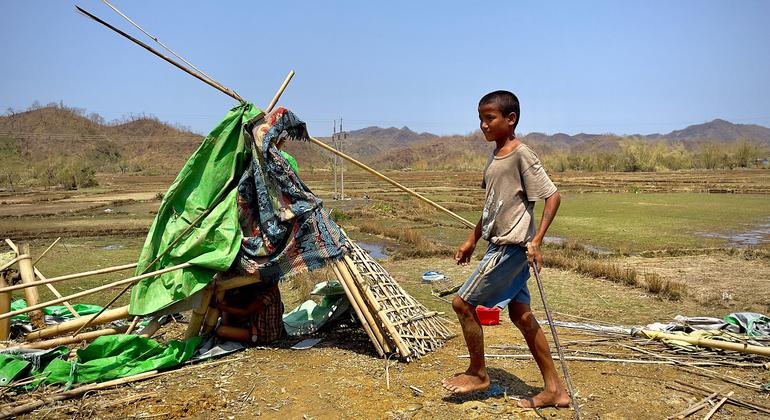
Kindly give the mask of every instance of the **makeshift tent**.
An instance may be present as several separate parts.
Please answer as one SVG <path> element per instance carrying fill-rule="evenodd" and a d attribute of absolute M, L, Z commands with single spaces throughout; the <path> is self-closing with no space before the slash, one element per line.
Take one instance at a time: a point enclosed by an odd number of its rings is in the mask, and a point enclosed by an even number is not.
<path fill-rule="evenodd" d="M 137 267 L 137 274 L 144 272 L 154 260 L 159 268 L 187 262 L 194 266 L 141 281 L 132 291 L 129 312 L 135 315 L 145 315 L 160 310 L 201 290 L 211 281 L 216 273 L 230 270 L 260 276 L 262 282 L 274 283 L 288 276 L 321 267 L 329 260 L 338 259 L 344 254 L 345 240 L 339 229 L 322 207 L 322 203 L 301 180 L 275 144 L 284 137 L 302 141 L 308 138 L 305 124 L 284 107 L 265 115 L 251 104 L 243 104 L 231 110 L 187 162 L 166 194 L 150 230 Z M 196 228 L 185 234 L 192 221 L 200 218 Z"/>

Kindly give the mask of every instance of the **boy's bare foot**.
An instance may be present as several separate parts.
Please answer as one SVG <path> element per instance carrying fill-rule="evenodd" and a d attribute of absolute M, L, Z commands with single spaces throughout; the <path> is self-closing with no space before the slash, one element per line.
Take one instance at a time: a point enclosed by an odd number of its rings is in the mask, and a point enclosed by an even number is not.
<path fill-rule="evenodd" d="M 476 374 L 466 372 L 456 374 L 442 381 L 443 387 L 447 390 L 455 394 L 462 394 L 486 390 L 490 385 L 490 380 L 486 373 Z"/>
<path fill-rule="evenodd" d="M 561 389 L 557 392 L 544 390 L 540 393 L 532 397 L 524 398 L 518 401 L 518 406 L 522 408 L 558 407 L 568 407 L 571 401 L 568 393 L 563 389 Z"/>

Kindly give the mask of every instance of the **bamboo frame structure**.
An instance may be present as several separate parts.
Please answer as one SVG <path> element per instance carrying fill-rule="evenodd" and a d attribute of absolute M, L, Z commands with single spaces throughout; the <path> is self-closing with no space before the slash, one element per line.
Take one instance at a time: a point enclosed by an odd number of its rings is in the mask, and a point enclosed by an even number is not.
<path fill-rule="evenodd" d="M 59 324 L 43 329 L 31 332 L 26 337 L 28 341 L 49 338 L 75 330 L 81 327 L 85 322 L 85 317 L 81 317 L 81 318 L 63 322 Z M 105 312 L 98 318 L 91 323 L 95 325 L 103 324 L 129 317 L 128 306 L 124 306 L 122 307 L 113 309 Z"/>
<path fill-rule="evenodd" d="M 20 346 L 21 348 L 32 349 L 47 349 L 63 345 L 67 345 L 87 341 L 91 341 L 102 336 L 118 334 L 124 333 L 128 328 L 128 326 L 122 326 L 120 327 L 103 329 L 99 330 L 86 332 L 73 336 L 66 336 L 37 342 L 29 343 Z"/>
<path fill-rule="evenodd" d="M 9 292 L 39 285 L 49 284 L 74 279 L 115 272 L 134 268 L 138 265 L 136 263 L 127 264 L 118 266 L 108 267 L 101 269 L 78 273 L 49 278 L 45 280 L 40 280 L 33 284 L 19 284 L 0 288 L 0 293 Z"/>
<path fill-rule="evenodd" d="M 178 265 L 122 280 L 118 281 L 63 297 L 39 304 L 18 310 L 0 314 L 0 319 L 10 318 L 11 317 L 19 314 L 41 309 L 44 307 L 60 303 L 66 300 L 71 300 L 96 293 L 126 284 L 132 284 L 144 279 L 168 272 L 169 272 L 193 266 L 189 263 L 184 263 Z"/>
<path fill-rule="evenodd" d="M 41 280 L 47 280 L 37 268 L 36 264 L 60 241 L 61 237 L 59 237 L 45 250 L 38 256 L 32 264 L 34 274 Z M 56 288 L 49 283 L 44 283 L 40 281 L 36 281 L 32 283 L 23 282 L 22 285 L 26 285 L 26 287 L 36 287 L 38 285 L 44 284 L 56 297 L 61 298 L 62 296 Z M 14 252 L 18 255 L 20 254 L 19 249 L 11 239 L 5 239 L 6 243 L 11 247 Z M 63 305 L 76 317 L 80 316 L 68 302 L 64 300 Z M 31 255 L 27 253 L 27 258 L 31 258 Z M 18 260 L 23 259 L 18 256 Z"/>
<path fill-rule="evenodd" d="M 379 331 L 386 338 L 385 343 L 396 350 L 405 361 L 420 357 L 440 347 L 445 340 L 455 336 L 440 321 L 435 311 L 430 311 L 400 287 L 381 265 L 371 258 L 369 254 L 348 238 L 350 253 L 334 265 L 335 272 L 342 283 L 351 289 L 351 304 L 355 302 L 362 309 L 360 319 L 366 330 L 367 327 L 373 331 Z M 364 313 L 363 309 L 368 309 L 375 317 L 374 321 Z M 374 344 L 378 342 L 376 334 L 371 338 Z"/>

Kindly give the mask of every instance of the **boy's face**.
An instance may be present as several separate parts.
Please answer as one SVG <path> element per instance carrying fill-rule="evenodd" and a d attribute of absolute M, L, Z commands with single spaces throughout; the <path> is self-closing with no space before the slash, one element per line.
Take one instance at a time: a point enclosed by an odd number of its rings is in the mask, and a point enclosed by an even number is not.
<path fill-rule="evenodd" d="M 496 103 L 483 104 L 478 108 L 480 123 L 480 128 L 484 135 L 487 141 L 495 141 L 509 139 L 512 135 L 517 116 L 514 112 L 507 115 L 503 115 L 499 107 Z"/>

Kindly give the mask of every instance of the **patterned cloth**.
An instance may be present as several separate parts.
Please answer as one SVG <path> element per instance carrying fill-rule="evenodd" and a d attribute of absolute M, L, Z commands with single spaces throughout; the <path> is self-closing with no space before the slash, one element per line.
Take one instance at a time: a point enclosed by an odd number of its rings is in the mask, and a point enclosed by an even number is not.
<path fill-rule="evenodd" d="M 253 127 L 246 127 L 246 132 L 251 134 L 252 161 L 238 184 L 238 198 L 239 220 L 243 237 L 240 251 L 236 259 L 237 269 L 248 274 L 259 273 L 264 282 L 273 284 L 286 277 L 324 266 L 328 261 L 341 258 L 347 251 L 347 242 L 338 227 L 322 207 L 322 201 L 311 192 L 275 146 L 281 139 L 305 140 L 309 138 L 305 124 L 292 113 L 284 108 L 278 108 L 255 123 Z"/>

